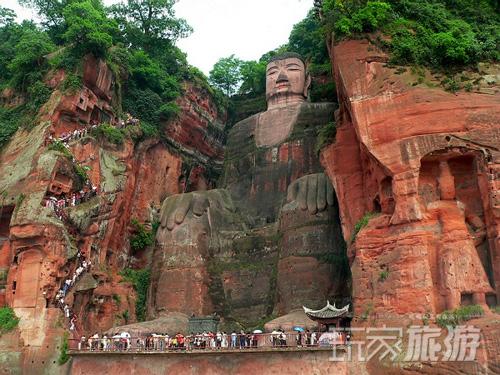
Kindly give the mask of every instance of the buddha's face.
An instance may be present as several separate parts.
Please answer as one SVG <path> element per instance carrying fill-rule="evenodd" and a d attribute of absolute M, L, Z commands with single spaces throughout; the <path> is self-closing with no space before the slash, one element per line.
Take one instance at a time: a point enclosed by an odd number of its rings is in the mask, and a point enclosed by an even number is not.
<path fill-rule="evenodd" d="M 307 95 L 308 84 L 306 81 L 306 73 L 304 63 L 298 58 L 293 57 L 271 62 L 267 65 L 266 76 L 266 97 L 267 101 L 280 100 L 280 97 L 287 98 L 305 99 Z"/>

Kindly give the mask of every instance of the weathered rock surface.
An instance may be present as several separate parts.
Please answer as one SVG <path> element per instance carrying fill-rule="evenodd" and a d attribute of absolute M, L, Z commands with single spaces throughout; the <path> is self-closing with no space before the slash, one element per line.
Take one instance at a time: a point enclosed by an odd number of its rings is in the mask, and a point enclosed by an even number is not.
<path fill-rule="evenodd" d="M 339 273 L 335 260 L 345 258 L 345 254 L 332 186 L 321 170 L 315 148 L 317 131 L 333 116 L 334 106 L 330 103 L 301 103 L 255 115 L 236 124 L 229 132 L 221 184 L 225 189 L 196 192 L 170 197 L 163 204 L 154 258 L 158 260 L 153 267 L 151 288 L 153 297 L 150 301 L 149 312 L 151 316 L 161 316 L 162 312 L 179 311 L 187 314 L 206 315 L 216 312 L 227 322 L 252 325 L 273 315 L 282 315 L 305 304 L 319 307 L 328 298 L 347 295 L 344 280 L 349 275 Z M 265 132 L 259 136 L 268 139 L 283 139 L 273 146 L 258 146 L 258 128 Z"/>
<path fill-rule="evenodd" d="M 181 127 L 188 123 L 204 134 L 187 141 L 186 135 L 171 133 L 174 145 L 165 145 L 155 139 L 135 144 L 127 138 L 121 147 L 89 136 L 69 142 L 69 150 L 74 158 L 74 162 L 59 152 L 47 150 L 49 134 L 56 137 L 94 123 L 118 123 L 112 104 L 116 97 L 113 73 L 104 62 L 86 57 L 83 66 L 83 87 L 73 93 L 63 93 L 58 89 L 65 76 L 63 71 L 56 72 L 48 83 L 55 90 L 40 114 L 41 122 L 30 131 L 19 130 L 8 145 L 0 152 L 0 303 L 10 305 L 21 319 L 18 333 L 21 340 L 16 347 L 17 354 L 9 357 L 14 370 L 22 368 L 23 373 L 54 373 L 50 367 L 68 323 L 54 301 L 55 294 L 67 277 L 74 273 L 78 249 L 92 264 L 92 268 L 71 290 L 65 300 L 78 318 L 74 335 L 100 332 L 135 319 L 135 292 L 130 283 L 123 281 L 117 272 L 131 265 L 150 266 L 151 252 L 131 253 L 129 239 L 132 229 L 131 220 L 135 219 L 149 227 L 157 220 L 161 204 L 166 197 L 184 191 L 190 186 L 212 186 L 217 175 L 212 172 L 215 168 L 209 160 L 220 158 L 222 150 L 219 128 L 225 116 L 216 112 L 209 96 L 195 96 L 199 89 L 192 85 L 187 85 L 185 96 L 179 100 L 184 111 L 178 120 Z M 82 181 L 76 172 L 75 164 L 85 169 L 98 194 L 88 202 L 66 209 L 68 219 L 63 221 L 57 218 L 52 209 L 43 206 L 46 195 L 68 195 L 80 189 Z M 140 132 L 139 127 L 126 130 L 133 133 Z"/>
<path fill-rule="evenodd" d="M 292 351 L 253 353 L 228 353 L 224 354 L 199 352 L 185 354 L 181 353 L 159 354 L 131 354 L 123 355 L 110 353 L 92 356 L 83 354 L 75 356 L 72 365 L 72 374 L 78 375 L 91 374 L 101 371 L 111 375 L 129 373 L 152 375 L 168 373 L 184 373 L 214 375 L 223 373 L 238 374 L 256 373 L 261 374 L 303 374 L 307 373 L 323 375 L 330 374 L 362 374 L 361 372 L 349 371 L 350 364 L 329 361 L 332 352 L 328 350 L 298 352 Z"/>
<path fill-rule="evenodd" d="M 448 93 L 438 88 L 433 89 L 407 85 L 405 76 L 399 76 L 384 64 L 388 57 L 365 41 L 347 41 L 331 47 L 331 52 L 341 109 L 336 116 L 337 128 L 336 142 L 322 152 L 322 162 L 334 185 L 338 197 L 344 238 L 350 240 L 356 223 L 367 212 L 379 213 L 357 235 L 355 242 L 350 245 L 350 259 L 352 264 L 354 309 L 357 316 L 367 312 L 405 314 L 415 312 L 437 313 L 469 303 L 496 305 L 500 291 L 499 242 L 500 212 L 498 172 L 500 167 L 500 96 L 474 93 Z"/>

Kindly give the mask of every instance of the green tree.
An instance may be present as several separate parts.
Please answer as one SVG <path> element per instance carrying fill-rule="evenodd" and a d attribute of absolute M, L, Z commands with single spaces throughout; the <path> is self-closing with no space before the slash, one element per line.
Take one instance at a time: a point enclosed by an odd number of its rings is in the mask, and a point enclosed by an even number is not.
<path fill-rule="evenodd" d="M 62 37 L 67 28 L 64 12 L 65 8 L 74 3 L 80 2 L 83 0 L 18 0 L 21 5 L 34 9 L 42 20 L 41 24 L 48 32 L 53 41 L 58 44 L 63 44 L 64 40 Z M 104 9 L 101 0 L 90 0 L 94 8 L 102 10 Z"/>
<path fill-rule="evenodd" d="M 257 95 L 261 94 L 265 92 L 266 80 L 266 65 L 264 62 L 248 61 L 243 61 L 240 65 L 240 74 L 242 83 L 239 89 L 239 94 L 252 94 Z"/>
<path fill-rule="evenodd" d="M 147 51 L 150 51 L 156 47 L 159 42 L 162 46 L 166 42 L 173 45 L 176 40 L 187 36 L 193 31 L 184 19 L 175 17 L 175 13 L 174 6 L 177 0 L 127 0 L 127 2 L 116 4 L 110 7 L 111 12 L 123 30 L 126 41 L 137 47 L 143 48 Z"/>
<path fill-rule="evenodd" d="M 8 8 L 7 8 L 0 6 L 0 27 L 12 24 L 14 21 L 16 16 L 14 11 Z"/>
<path fill-rule="evenodd" d="M 112 35 L 117 33 L 118 30 L 116 22 L 107 18 L 101 6 L 96 6 L 94 1 L 88 0 L 83 0 L 72 3 L 65 7 L 63 11 L 64 18 L 67 28 L 63 36 L 64 40 L 71 45 L 76 54 L 80 56 L 90 53 L 97 57 L 104 57 L 114 41 Z"/>
<path fill-rule="evenodd" d="M 304 20 L 294 25 L 290 34 L 288 44 L 288 51 L 299 53 L 304 59 L 310 60 L 313 64 L 325 64 L 329 59 L 328 52 L 324 37 L 324 33 L 321 24 L 314 11 L 315 10 L 311 10 Z"/>
<path fill-rule="evenodd" d="M 23 91 L 36 82 L 41 80 L 43 76 L 43 68 L 46 63 L 46 55 L 53 51 L 55 47 L 47 34 L 35 28 L 27 27 L 22 30 L 20 38 L 14 49 L 14 57 L 8 67 L 12 74 L 14 87 L 15 86 Z"/>
<path fill-rule="evenodd" d="M 228 57 L 219 59 L 214 65 L 209 74 L 209 82 L 213 85 L 221 90 L 228 96 L 233 95 L 237 90 L 241 82 L 241 69 L 242 61 L 233 55 Z"/>
<path fill-rule="evenodd" d="M 487 60 L 500 60 L 500 15 L 498 1 L 492 0 L 393 0 L 377 1 L 355 0 L 323 0 L 323 10 L 326 32 L 334 32 L 335 39 L 348 38 L 357 33 L 368 33 L 380 31 L 389 36 L 383 43 L 392 53 L 391 62 L 399 64 L 415 64 L 439 68 L 468 65 Z"/>

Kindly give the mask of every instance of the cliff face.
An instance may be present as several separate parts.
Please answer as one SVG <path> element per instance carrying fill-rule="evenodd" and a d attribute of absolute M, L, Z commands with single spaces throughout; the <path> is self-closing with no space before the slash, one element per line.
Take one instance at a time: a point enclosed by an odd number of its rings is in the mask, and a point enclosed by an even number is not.
<path fill-rule="evenodd" d="M 431 88 L 417 82 L 410 72 L 401 74 L 386 66 L 387 56 L 365 41 L 347 41 L 331 47 L 331 53 L 340 105 L 336 118 L 337 129 L 336 141 L 322 152 L 322 162 L 334 185 L 339 202 L 344 238 L 349 241 L 355 236 L 349 250 L 353 281 L 353 302 L 356 316 L 368 312 L 401 314 L 416 313 L 437 313 L 471 303 L 494 306 L 500 296 L 500 203 L 499 199 L 500 143 L 500 98 L 496 84 L 492 82 L 487 89 L 470 92 L 447 93 L 438 87 Z M 356 236 L 354 232 L 355 225 L 368 211 L 376 214 Z"/>
<path fill-rule="evenodd" d="M 188 83 L 179 102 L 182 111 L 174 123 L 164 125 L 172 144 L 153 139 L 140 142 L 131 141 L 142 134 L 138 125 L 128 125 L 122 132 L 132 135 L 120 145 L 92 137 L 89 132 L 68 142 L 69 155 L 50 149 L 50 137 L 58 138 L 76 130 L 88 129 L 91 124 L 104 123 L 118 124 L 114 76 L 105 63 L 87 57 L 84 63 L 82 88 L 72 93 L 64 93 L 59 89 L 65 72 L 56 72 L 49 83 L 55 89 L 50 100 L 41 110 L 39 123 L 30 131 L 20 129 L 0 155 L 0 217 L 0 271 L 4 276 L 0 297 L 1 302 L 13 307 L 20 320 L 17 335 L 5 336 L 0 341 L 0 351 L 8 353 L 13 369 L 21 367 L 25 373 L 55 372 L 56 347 L 69 323 L 55 301 L 56 293 L 75 272 L 79 254 L 92 263 L 91 269 L 79 279 L 66 296 L 65 301 L 77 318 L 73 335 L 104 330 L 135 319 L 135 293 L 131 285 L 123 281 L 118 272 L 126 266 L 149 266 L 151 254 L 146 250 L 135 254 L 130 248 L 129 239 L 134 230 L 130 222 L 135 219 L 149 227 L 157 220 L 161 202 L 167 197 L 193 187 L 197 189 L 213 185 L 218 162 L 222 154 L 221 128 L 224 118 L 206 95 L 202 99 L 199 88 Z M 52 208 L 46 207 L 45 202 L 48 197 L 71 197 L 73 193 L 85 188 L 78 171 L 86 170 L 90 184 L 96 187 L 97 194 L 85 202 L 65 209 L 63 217 L 58 217 Z"/>

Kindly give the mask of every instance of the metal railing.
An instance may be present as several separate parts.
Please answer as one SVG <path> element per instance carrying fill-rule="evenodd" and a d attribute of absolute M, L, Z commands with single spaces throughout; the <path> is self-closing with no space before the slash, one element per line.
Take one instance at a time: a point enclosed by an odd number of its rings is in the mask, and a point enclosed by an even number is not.
<path fill-rule="evenodd" d="M 220 340 L 207 335 L 190 335 L 180 338 L 164 336 L 121 337 L 101 338 L 69 339 L 69 349 L 73 351 L 88 352 L 165 352 L 192 351 L 234 351 L 274 349 L 291 349 L 330 348 L 334 346 L 347 344 L 344 334 L 334 336 L 330 333 L 319 332 L 314 335 L 309 335 L 293 333 L 273 334 L 268 333 L 256 334 L 238 334 L 234 336 L 228 335 Z"/>

